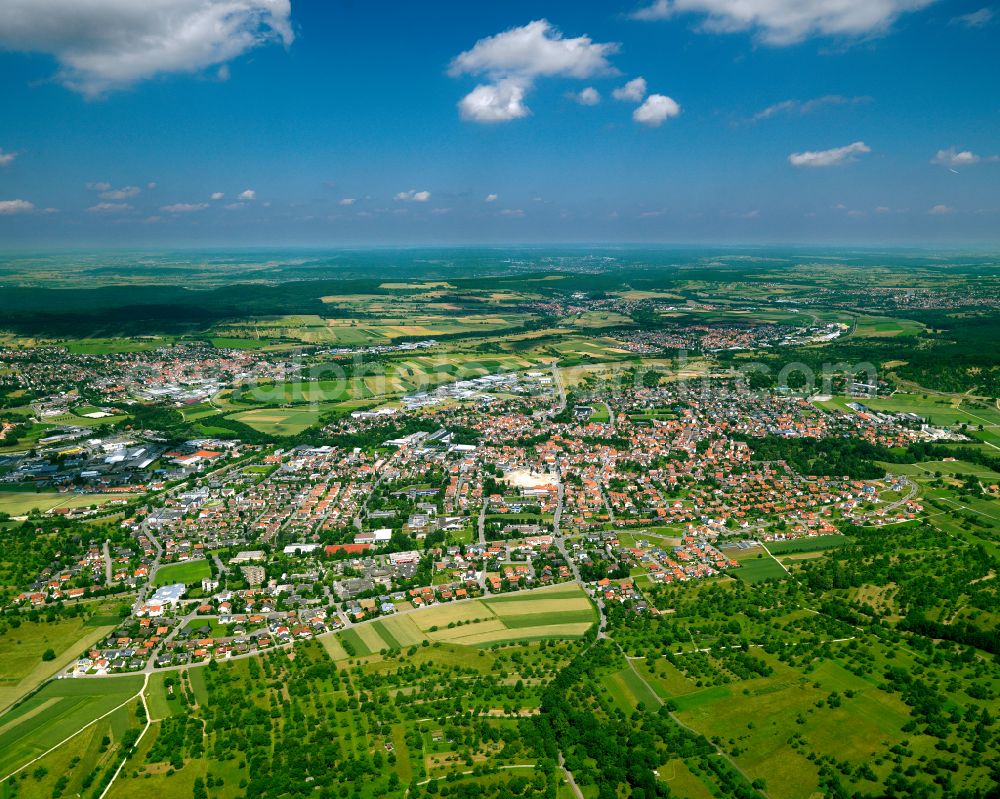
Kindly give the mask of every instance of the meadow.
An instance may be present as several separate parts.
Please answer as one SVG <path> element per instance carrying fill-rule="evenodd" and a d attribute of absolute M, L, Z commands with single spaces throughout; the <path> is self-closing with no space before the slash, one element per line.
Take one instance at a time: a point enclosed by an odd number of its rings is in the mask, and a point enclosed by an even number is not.
<path fill-rule="evenodd" d="M 939 426 L 953 426 L 965 424 L 977 429 L 981 423 L 985 427 L 993 427 L 1000 426 L 1000 410 L 969 401 L 960 397 L 898 392 L 889 397 L 855 399 L 843 397 L 836 397 L 827 402 L 818 403 L 823 407 L 851 412 L 846 406 L 848 402 L 858 402 L 873 410 L 896 413 L 912 413 L 920 415 L 931 424 Z"/>
<path fill-rule="evenodd" d="M 43 512 L 58 508 L 88 508 L 92 506 L 100 507 L 110 502 L 121 502 L 132 499 L 134 495 L 124 494 L 84 494 L 49 492 L 34 492 L 0 491 L 0 511 L 15 517 L 25 515 L 34 510 Z"/>
<path fill-rule="evenodd" d="M 832 534 L 805 538 L 768 542 L 767 548 L 774 555 L 804 552 L 816 552 L 843 546 L 848 540 L 844 535 Z"/>
<path fill-rule="evenodd" d="M 218 666 L 151 676 L 147 695 L 153 724 L 108 794 L 110 799 L 147 795 L 186 797 L 198 792 L 198 784 L 212 785 L 211 796 L 223 799 L 271 793 L 268 788 L 305 771 L 313 776 L 311 789 L 371 799 L 435 794 L 438 779 L 454 790 L 470 788 L 483 797 L 526 795 L 520 777 L 537 787 L 528 795 L 542 795 L 545 786 L 561 791 L 562 778 L 539 769 L 540 755 L 522 732 L 539 709 L 541 686 L 536 675 L 553 673 L 567 663 L 580 644 L 570 641 L 506 645 L 495 652 L 431 641 L 385 657 L 334 663 L 327 642 L 297 643 L 293 658 L 278 652 Z M 297 711 L 277 725 L 261 725 L 269 707 L 283 695 Z M 48 796 L 56 776 L 48 774 L 33 783 L 31 796 Z M 252 767 L 264 750 L 275 756 L 267 770 Z M 54 763 L 62 748 L 42 759 L 42 764 Z M 175 699 L 168 698 L 166 680 L 172 680 Z M 470 711 L 456 714 L 456 700 Z M 322 762 L 335 762 L 337 767 L 319 768 Z"/>
<path fill-rule="evenodd" d="M 54 746 L 137 695 L 142 684 L 142 678 L 137 675 L 103 680 L 81 679 L 54 680 L 13 709 L 0 716 L 0 778 L 7 776 L 10 772 Z"/>
<path fill-rule="evenodd" d="M 290 409 L 276 408 L 263 408 L 236 413 L 227 417 L 248 425 L 261 432 L 270 435 L 294 435 L 317 423 L 321 411 L 317 408 Z"/>
<path fill-rule="evenodd" d="M 916 321 L 902 318 L 860 315 L 856 317 L 853 336 L 860 338 L 874 338 L 907 337 L 914 336 L 924 330 L 924 325 Z"/>
<path fill-rule="evenodd" d="M 0 710 L 6 709 L 46 680 L 59 672 L 91 646 L 114 629 L 115 618 L 107 615 L 117 607 L 115 602 L 88 603 L 88 607 L 95 615 L 89 617 L 84 615 L 61 618 L 51 622 L 22 621 L 18 627 L 8 627 L 0 636 L 0 661 L 4 665 L 0 678 Z M 55 657 L 52 661 L 42 660 L 42 654 L 49 649 L 53 650 Z"/>
<path fill-rule="evenodd" d="M 787 574 L 780 564 L 766 553 L 761 546 L 743 550 L 729 550 L 728 553 L 740 563 L 739 568 L 732 570 L 731 575 L 747 583 L 756 583 L 764 580 L 785 578 Z"/>

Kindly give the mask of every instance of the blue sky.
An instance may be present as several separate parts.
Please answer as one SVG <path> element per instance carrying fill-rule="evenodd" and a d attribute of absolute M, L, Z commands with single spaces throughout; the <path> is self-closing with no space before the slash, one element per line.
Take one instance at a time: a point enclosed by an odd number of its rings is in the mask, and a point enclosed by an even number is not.
<path fill-rule="evenodd" d="M 186 245 L 597 242 L 789 242 L 984 245 L 1000 244 L 1000 15 L 983 0 L 649 0 L 645 2 L 413 3 L 372 0 L 108 0 L 3 0 L 0 17 L 0 248 L 70 245 Z"/>

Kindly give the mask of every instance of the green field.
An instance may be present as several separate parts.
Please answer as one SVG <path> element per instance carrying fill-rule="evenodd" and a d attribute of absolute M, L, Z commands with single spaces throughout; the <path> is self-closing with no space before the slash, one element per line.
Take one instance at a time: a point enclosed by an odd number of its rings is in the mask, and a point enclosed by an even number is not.
<path fill-rule="evenodd" d="M 70 353 L 85 355 L 99 355 L 147 351 L 170 345 L 172 341 L 168 338 L 151 337 L 147 339 L 115 338 L 95 338 L 73 339 L 65 341 L 63 345 Z"/>
<path fill-rule="evenodd" d="M 163 565 L 157 570 L 153 582 L 154 587 L 179 583 L 193 584 L 211 576 L 211 568 L 207 559 L 196 559 L 180 563 Z"/>
<path fill-rule="evenodd" d="M 957 460 L 953 461 L 928 461 L 910 464 L 900 464 L 888 463 L 884 464 L 887 471 L 899 474 L 917 477 L 932 478 L 938 473 L 948 476 L 963 475 L 971 475 L 988 482 L 995 482 L 1000 481 L 1000 474 L 986 467 L 964 461 Z"/>
<path fill-rule="evenodd" d="M 833 534 L 789 540 L 768 542 L 767 547 L 770 552 L 775 555 L 802 552 L 812 552 L 835 548 L 844 545 L 848 540 L 845 536 Z"/>
<path fill-rule="evenodd" d="M 402 649 L 428 640 L 462 646 L 479 647 L 508 642 L 580 637 L 597 619 L 590 600 L 576 584 L 565 584 L 488 599 L 437 604 L 424 609 L 402 612 L 371 623 L 362 623 L 336 634 L 339 643 L 327 646 L 333 656 L 338 657 L 343 647 L 359 656 L 366 656 L 388 649 Z"/>
<path fill-rule="evenodd" d="M 913 320 L 890 317 L 866 316 L 859 316 L 856 320 L 856 325 L 853 335 L 859 338 L 880 338 L 910 336 L 915 336 L 924 329 L 924 325 Z"/>
<path fill-rule="evenodd" d="M 315 424 L 319 420 L 320 412 L 318 408 L 292 409 L 269 408 L 261 408 L 234 414 L 228 417 L 248 425 L 263 433 L 273 435 L 294 435 Z"/>
<path fill-rule="evenodd" d="M 57 508 L 88 508 L 92 506 L 100 507 L 112 501 L 120 501 L 132 499 L 135 495 L 87 494 L 44 492 L 30 492 L 0 491 L 0 512 L 6 513 L 12 516 L 19 516 L 27 514 L 33 510 L 45 511 Z"/>
<path fill-rule="evenodd" d="M 846 397 L 834 397 L 830 401 L 818 403 L 829 409 L 836 409 L 851 412 L 846 406 L 848 402 L 857 402 L 872 410 L 895 413 L 913 413 L 921 416 L 931 424 L 941 426 L 953 426 L 966 424 L 974 429 L 981 425 L 988 429 L 1000 425 L 1000 410 L 973 404 L 960 398 L 954 398 L 931 394 L 917 394 L 897 392 L 890 397 L 851 399 Z"/>
<path fill-rule="evenodd" d="M 73 734 L 122 703 L 137 695 L 142 684 L 142 678 L 137 675 L 110 679 L 69 679 L 52 681 L 14 709 L 0 716 L 0 776 L 5 775 Z"/>
<path fill-rule="evenodd" d="M 786 577 L 786 573 L 779 563 L 765 554 L 764 557 L 741 560 L 739 568 L 732 570 L 732 575 L 748 583 L 754 583 L 771 579 L 782 579 Z"/>
<path fill-rule="evenodd" d="M 115 627 L 108 617 L 97 615 L 91 621 L 82 616 L 66 618 L 51 622 L 39 622 L 23 621 L 18 628 L 9 628 L 0 635 L 0 662 L 3 666 L 0 676 L 0 709 L 6 708 L 49 678 L 59 672 Z M 42 661 L 42 654 L 51 647 L 57 657 L 51 661 Z M 98 605 L 95 609 L 98 613 L 114 609 L 114 603 Z"/>
<path fill-rule="evenodd" d="M 906 707 L 894 697 L 877 691 L 866 682 L 832 663 L 820 666 L 809 684 L 772 660 L 775 676 L 746 682 L 750 694 L 734 702 L 733 691 L 722 689 L 704 692 L 697 702 L 681 703 L 680 719 L 708 735 L 738 735 L 743 745 L 737 761 L 752 777 L 764 776 L 775 799 L 807 797 L 818 789 L 816 775 L 803 756 L 785 745 L 786 738 L 797 726 L 792 722 L 796 715 L 813 709 L 807 721 L 799 730 L 820 751 L 835 751 L 839 756 L 861 764 L 878 752 L 888 740 L 890 746 L 904 738 L 900 730 L 907 719 Z M 815 712 L 814 704 L 834 690 L 843 691 L 853 689 L 859 694 L 840 708 Z M 748 731 L 747 718 L 760 720 Z"/>

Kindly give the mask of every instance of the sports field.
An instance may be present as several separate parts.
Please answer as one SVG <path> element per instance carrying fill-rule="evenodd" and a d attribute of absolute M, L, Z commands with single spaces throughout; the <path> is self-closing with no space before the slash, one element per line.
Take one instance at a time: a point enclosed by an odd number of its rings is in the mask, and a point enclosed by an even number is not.
<path fill-rule="evenodd" d="M 198 559 L 181 563 L 164 565 L 157 570 L 153 583 L 155 587 L 179 583 L 189 584 L 199 582 L 203 579 L 211 576 L 211 569 L 207 559 Z"/>

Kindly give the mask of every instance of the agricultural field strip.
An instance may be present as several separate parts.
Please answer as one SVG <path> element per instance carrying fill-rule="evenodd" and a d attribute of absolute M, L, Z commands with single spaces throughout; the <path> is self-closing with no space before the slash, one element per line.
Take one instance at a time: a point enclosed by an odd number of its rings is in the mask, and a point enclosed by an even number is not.
<path fill-rule="evenodd" d="M 110 710 L 88 722 L 47 750 L 0 778 L 0 784 L 17 774 L 62 746 L 85 730 L 142 696 L 148 683 L 148 675 L 146 673 L 142 685 L 136 693 L 131 695 L 121 703 Z M 63 697 L 56 697 L 57 703 Z M 132 677 L 137 675 L 122 675 Z"/>

